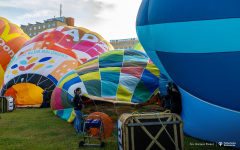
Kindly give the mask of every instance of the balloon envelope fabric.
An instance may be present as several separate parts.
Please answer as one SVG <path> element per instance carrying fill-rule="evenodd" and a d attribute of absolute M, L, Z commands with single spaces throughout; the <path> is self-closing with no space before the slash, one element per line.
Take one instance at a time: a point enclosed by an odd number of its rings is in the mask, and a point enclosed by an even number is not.
<path fill-rule="evenodd" d="M 16 25 L 12 23 L 8 20 L 2 17 L 0 17 L 0 86 L 2 83 L 2 81 L 4 77 L 4 73 L 11 59 L 15 54 L 30 38 L 23 32 L 21 28 Z"/>
<path fill-rule="evenodd" d="M 167 73 L 176 84 L 180 87 L 182 95 L 183 113 L 181 118 L 185 121 L 184 132 L 195 137 L 213 142 L 220 141 L 228 141 L 237 142 L 236 147 L 240 148 L 240 130 L 234 124 L 240 125 L 240 113 L 239 88 L 240 82 L 239 78 L 240 72 L 239 66 L 240 48 L 239 40 L 240 34 L 239 25 L 240 27 L 240 1 L 236 0 L 227 1 L 223 0 L 197 0 L 193 1 L 185 0 L 181 1 L 175 0 L 143 0 L 138 13 L 136 24 L 138 37 L 143 47 L 151 59 L 161 71 L 160 66 L 164 67 Z M 224 118 L 231 118 L 231 121 L 219 124 L 217 129 L 215 125 L 219 120 L 218 114 Z M 206 115 L 205 111 L 212 115 Z M 203 121 L 203 117 L 207 121 Z"/>
<path fill-rule="evenodd" d="M 143 52 L 146 53 L 141 44 L 142 43 L 139 43 L 135 45 L 132 49 L 138 50 Z"/>
<path fill-rule="evenodd" d="M 88 61 L 82 65 L 71 71 L 62 77 L 54 91 L 54 93 L 52 96 L 51 102 L 53 110 L 56 110 L 68 108 L 72 108 L 71 98 L 74 96 L 74 91 L 77 87 L 81 87 L 83 94 L 86 94 L 95 100 L 99 100 L 111 102 L 116 103 L 142 103 L 150 99 L 151 96 L 158 91 L 159 79 L 159 75 L 160 71 L 158 69 L 150 60 L 145 53 L 136 50 L 130 49 L 125 50 L 115 50 L 104 53 Z"/>
<path fill-rule="evenodd" d="M 166 86 L 168 85 L 168 79 L 171 80 L 170 78 L 165 75 L 169 75 L 167 73 L 161 70 L 161 72 L 159 78 L 159 90 L 162 95 L 167 95 L 167 90 Z M 145 53 L 146 53 L 141 44 L 142 43 L 140 43 L 136 44 L 133 48 L 133 49 L 141 51 Z"/>
<path fill-rule="evenodd" d="M 90 31 L 84 28 L 76 27 L 62 26 L 57 28 L 51 29 L 44 31 L 26 43 L 18 52 L 12 59 L 6 71 L 4 78 L 4 85 L 2 91 L 2 95 L 11 87 L 16 84 L 32 83 L 42 88 L 43 89 L 47 88 L 47 90 L 51 92 L 55 87 L 61 77 L 65 74 L 91 58 L 105 52 L 113 49 L 113 47 L 97 33 Z M 42 101 L 42 97 L 40 101 L 38 97 L 34 97 L 35 93 L 29 92 L 32 96 L 27 95 L 33 99 L 24 98 L 17 104 L 34 104 L 34 102 L 37 104 Z M 16 89 L 12 91 L 17 91 Z"/>

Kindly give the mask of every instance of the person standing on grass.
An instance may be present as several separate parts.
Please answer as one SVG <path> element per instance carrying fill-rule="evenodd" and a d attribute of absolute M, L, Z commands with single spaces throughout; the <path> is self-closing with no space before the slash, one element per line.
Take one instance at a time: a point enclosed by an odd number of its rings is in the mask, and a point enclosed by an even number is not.
<path fill-rule="evenodd" d="M 89 99 L 85 96 L 81 95 L 82 92 L 80 87 L 79 87 L 75 89 L 74 92 L 75 95 L 73 99 L 74 106 L 74 110 L 76 115 L 76 133 L 81 133 L 81 124 L 82 110 L 81 112 L 82 108 L 82 101 L 85 99 Z"/>
<path fill-rule="evenodd" d="M 179 90 L 177 86 L 173 83 L 173 87 L 169 89 L 168 93 L 171 95 L 171 109 L 170 107 L 171 113 L 175 113 L 179 115 L 181 114 L 182 110 L 181 95 Z"/>
<path fill-rule="evenodd" d="M 45 108 L 47 107 L 46 100 L 47 102 L 48 96 L 47 88 L 45 88 L 42 94 L 43 94 L 43 100 L 42 107 Z"/>

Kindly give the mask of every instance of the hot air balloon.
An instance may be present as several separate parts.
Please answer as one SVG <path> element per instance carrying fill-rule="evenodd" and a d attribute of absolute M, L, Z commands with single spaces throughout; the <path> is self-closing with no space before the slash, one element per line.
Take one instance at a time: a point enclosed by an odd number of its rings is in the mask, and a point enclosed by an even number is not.
<path fill-rule="evenodd" d="M 59 82 L 52 95 L 51 104 L 53 110 L 58 116 L 71 122 L 72 118 L 71 113 L 73 109 L 73 105 L 71 100 L 74 96 L 74 91 L 77 87 L 81 87 L 82 93 L 95 100 L 107 101 L 107 102 L 127 104 L 139 104 L 148 101 L 152 95 L 158 92 L 159 78 L 159 71 L 155 65 L 151 61 L 146 54 L 137 50 L 128 49 L 126 50 L 113 50 L 99 55 L 88 61 L 75 69 L 71 71 L 61 78 Z"/>
<path fill-rule="evenodd" d="M 179 86 L 182 97 L 182 103 L 183 111 L 181 116 L 185 123 L 184 128 L 184 132 L 189 135 L 193 136 L 197 138 L 213 142 L 219 142 L 230 141 L 235 142 L 235 147 L 240 148 L 240 132 L 239 128 L 240 122 L 240 104 L 238 91 L 240 82 L 239 78 L 240 72 L 239 66 L 240 48 L 239 40 L 240 32 L 239 28 L 240 24 L 240 1 L 236 0 L 229 1 L 219 0 L 203 0 L 191 1 L 185 0 L 181 1 L 173 0 L 143 0 L 137 16 L 136 26 L 138 37 L 141 43 L 148 55 L 160 70 L 165 69 L 167 75 Z M 220 120 L 224 122 L 219 123 Z"/>
<path fill-rule="evenodd" d="M 29 37 L 23 32 L 21 28 L 2 17 L 0 17 L 0 86 L 2 83 L 2 81 L 4 77 L 4 73 L 11 59 L 15 54 L 28 39 L 29 41 Z"/>
<path fill-rule="evenodd" d="M 141 51 L 145 53 L 146 53 L 141 44 L 142 43 L 139 43 L 137 44 L 133 47 L 131 48 L 133 49 Z"/>
<path fill-rule="evenodd" d="M 65 74 L 78 66 L 89 59 L 100 54 L 113 49 L 111 45 L 98 34 L 94 32 L 88 30 L 84 28 L 76 27 L 63 26 L 45 31 L 33 38 L 24 45 L 12 59 L 6 71 L 4 78 L 4 85 L 2 91 L 2 95 L 6 94 L 11 95 L 16 95 L 16 104 L 24 106 L 28 105 L 33 106 L 40 106 L 43 99 L 41 94 L 42 94 L 43 89 L 47 88 L 47 90 L 50 94 L 57 84 L 60 78 Z M 35 90 L 30 91 L 35 87 Z"/>
<path fill-rule="evenodd" d="M 169 75 L 165 72 L 162 72 L 162 70 L 159 76 L 159 90 L 162 96 L 168 95 L 167 94 L 167 90 L 166 86 L 168 85 L 169 80 L 167 76 L 165 74 Z M 145 53 L 146 53 L 144 49 L 141 44 L 142 43 L 140 43 L 136 44 L 133 48 L 133 49 L 141 51 Z M 163 65 L 161 64 L 160 64 L 161 66 Z"/>

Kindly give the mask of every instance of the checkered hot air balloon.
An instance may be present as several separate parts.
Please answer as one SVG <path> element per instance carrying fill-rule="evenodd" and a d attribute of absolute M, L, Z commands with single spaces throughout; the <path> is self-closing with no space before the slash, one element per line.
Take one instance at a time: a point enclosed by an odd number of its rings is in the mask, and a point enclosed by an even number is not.
<path fill-rule="evenodd" d="M 96 57 L 88 61 L 82 65 L 71 71 L 61 78 L 59 82 L 52 95 L 51 104 L 52 108 L 58 116 L 67 120 L 71 117 L 71 113 L 73 109 L 73 104 L 71 100 L 74 96 L 74 91 L 77 87 L 81 87 L 82 93 L 86 95 L 95 100 L 107 101 L 114 103 L 122 103 L 126 104 L 141 103 L 148 101 L 154 93 L 158 92 L 159 80 L 159 75 L 160 71 L 152 62 L 146 54 L 140 51 L 131 49 L 125 50 L 115 50 L 103 53 Z"/>

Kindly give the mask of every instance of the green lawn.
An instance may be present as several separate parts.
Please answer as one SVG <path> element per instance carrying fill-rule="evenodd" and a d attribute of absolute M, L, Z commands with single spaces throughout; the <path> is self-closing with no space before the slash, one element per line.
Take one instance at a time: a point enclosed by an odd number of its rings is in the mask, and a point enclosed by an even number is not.
<path fill-rule="evenodd" d="M 78 145 L 79 141 L 83 139 L 81 135 L 75 134 L 75 130 L 73 125 L 58 117 L 54 115 L 51 109 L 47 108 L 48 109 L 17 109 L 12 112 L 8 113 L 0 114 L 1 117 L 0 122 L 0 150 L 55 150 L 64 150 L 78 149 Z M 188 150 L 194 149 L 198 150 L 209 149 L 215 149 L 219 150 L 226 149 L 233 149 L 231 148 L 216 146 L 216 144 L 213 146 L 205 146 L 195 145 L 195 143 L 209 143 L 211 142 L 202 141 L 185 135 L 185 149 Z M 107 139 L 107 143 L 104 149 L 114 150 L 118 149 L 117 144 L 117 139 L 116 135 L 117 133 L 115 129 L 111 137 Z M 101 149 L 96 146 L 85 146 L 81 149 L 90 149 L 88 150 L 97 149 Z M 92 143 L 99 143 L 99 141 L 93 139 Z"/>
<path fill-rule="evenodd" d="M 73 125 L 62 119 L 54 115 L 51 109 L 49 108 L 47 109 L 17 109 L 10 113 L 5 113 L 0 115 L 2 119 L 0 119 L 0 149 L 3 150 L 35 150 L 43 150 L 41 149 L 51 150 L 78 149 L 78 144 L 82 137 L 83 136 L 75 134 L 75 130 Z M 113 134 L 107 141 L 106 149 L 110 149 L 112 148 L 117 149 L 116 137 Z M 97 147 L 89 146 L 85 149 L 101 149 Z M 94 140 L 93 143 L 98 143 L 99 141 Z"/>

